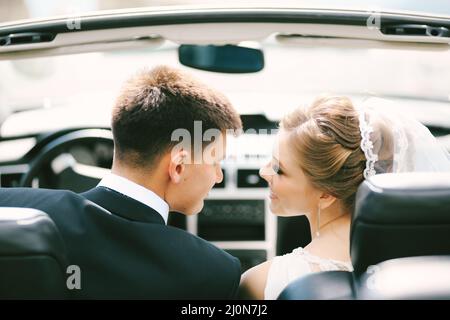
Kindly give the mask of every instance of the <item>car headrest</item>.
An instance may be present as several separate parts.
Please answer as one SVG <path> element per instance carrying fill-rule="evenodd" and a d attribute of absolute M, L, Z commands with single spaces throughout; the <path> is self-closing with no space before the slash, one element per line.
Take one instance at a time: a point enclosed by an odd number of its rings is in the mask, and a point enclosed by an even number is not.
<path fill-rule="evenodd" d="M 450 173 L 401 173 L 399 174 L 384 174 L 376 175 L 365 181 L 360 185 L 356 197 L 355 210 L 353 214 L 351 230 L 351 256 L 354 269 L 357 274 L 364 272 L 369 266 L 390 259 L 413 256 L 442 255 L 450 254 Z"/>
<path fill-rule="evenodd" d="M 450 299 L 450 256 L 427 256 L 423 257 L 412 257 L 389 260 L 372 267 L 361 277 L 357 291 L 359 299 L 381 299 L 385 300 L 406 299 L 422 300 L 439 299 Z"/>
<path fill-rule="evenodd" d="M 67 263 L 64 244 L 55 224 L 46 213 L 38 210 L 25 208 L 9 208 L 1 207 L 0 212 L 0 298 L 61 298 L 65 296 L 65 278 Z"/>

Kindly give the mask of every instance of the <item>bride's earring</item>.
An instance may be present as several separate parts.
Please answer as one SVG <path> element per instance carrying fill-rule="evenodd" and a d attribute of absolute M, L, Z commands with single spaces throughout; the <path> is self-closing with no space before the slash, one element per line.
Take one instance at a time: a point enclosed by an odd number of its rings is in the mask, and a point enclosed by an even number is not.
<path fill-rule="evenodd" d="M 321 213 L 320 208 L 320 204 L 318 207 L 317 220 L 316 238 L 317 237 L 321 236 L 320 235 L 320 217 Z"/>

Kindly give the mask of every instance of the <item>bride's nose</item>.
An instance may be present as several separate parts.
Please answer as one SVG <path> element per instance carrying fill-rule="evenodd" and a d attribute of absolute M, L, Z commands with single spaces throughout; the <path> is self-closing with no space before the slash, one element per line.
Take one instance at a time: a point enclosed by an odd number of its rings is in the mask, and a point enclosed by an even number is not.
<path fill-rule="evenodd" d="M 260 168 L 259 173 L 259 174 L 262 178 L 268 182 L 271 178 L 273 174 L 269 163 Z"/>

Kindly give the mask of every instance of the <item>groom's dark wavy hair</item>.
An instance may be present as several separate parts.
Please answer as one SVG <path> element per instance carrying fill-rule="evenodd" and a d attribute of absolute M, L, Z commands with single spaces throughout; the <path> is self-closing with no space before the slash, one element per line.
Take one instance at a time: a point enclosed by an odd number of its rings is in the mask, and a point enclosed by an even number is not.
<path fill-rule="evenodd" d="M 329 194 L 341 200 L 347 212 L 353 212 L 357 188 L 364 179 L 363 174 L 366 164 L 366 158 L 360 147 L 361 138 L 358 113 L 352 104 L 351 100 L 345 97 L 324 95 L 317 98 L 309 108 L 299 108 L 284 118 L 281 122 L 281 128 L 289 132 L 290 144 L 295 148 L 298 164 L 308 178 L 312 186 Z"/>

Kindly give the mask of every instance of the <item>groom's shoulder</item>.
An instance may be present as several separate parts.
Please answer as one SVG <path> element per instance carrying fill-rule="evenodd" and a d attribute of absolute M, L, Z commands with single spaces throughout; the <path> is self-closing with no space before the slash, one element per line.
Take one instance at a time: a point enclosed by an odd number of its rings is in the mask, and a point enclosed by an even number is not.
<path fill-rule="evenodd" d="M 240 279 L 241 271 L 241 265 L 239 260 L 227 252 L 202 238 L 181 229 L 169 226 L 167 231 L 170 233 L 173 240 L 172 245 L 182 249 L 186 255 L 190 257 L 189 261 L 199 270 L 202 270 L 203 277 L 208 277 L 209 274 L 217 279 L 212 281 L 220 281 L 222 280 L 229 283 L 235 283 L 237 285 Z"/>
<path fill-rule="evenodd" d="M 193 234 L 181 229 L 169 226 L 168 227 L 168 231 L 185 250 L 189 250 L 190 254 L 198 255 L 204 258 L 213 259 L 217 259 L 223 262 L 231 264 L 238 264 L 240 268 L 239 260 L 234 257 L 225 251 L 219 248 L 210 242 Z"/>
<path fill-rule="evenodd" d="M 16 206 L 21 207 L 25 205 L 32 207 L 36 204 L 51 206 L 52 204 L 63 205 L 68 205 L 77 203 L 83 200 L 78 194 L 68 190 L 64 190 L 33 188 L 0 188 L 0 205 L 5 206 Z M 39 209 L 39 206 L 35 207 Z"/>

